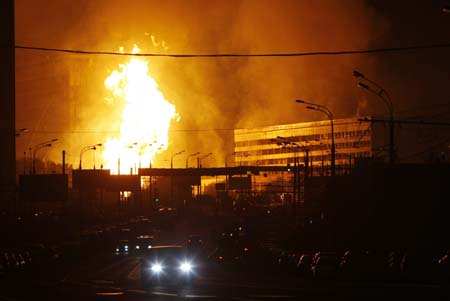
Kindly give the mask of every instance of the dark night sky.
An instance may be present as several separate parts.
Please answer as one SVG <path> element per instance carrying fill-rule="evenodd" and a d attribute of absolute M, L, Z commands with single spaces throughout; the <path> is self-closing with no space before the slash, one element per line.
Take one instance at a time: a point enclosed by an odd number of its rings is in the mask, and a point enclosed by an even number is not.
<path fill-rule="evenodd" d="M 131 47 L 136 42 L 144 52 L 186 53 L 251 52 L 255 53 L 328 51 L 405 46 L 420 44 L 448 43 L 450 39 L 450 15 L 440 12 L 443 5 L 450 5 L 450 1 L 426 0 L 419 1 L 359 0 L 312 1 L 302 0 L 189 1 L 51 0 L 40 1 L 16 0 L 16 44 L 20 45 L 91 50 L 116 51 L 119 46 Z M 275 58 L 215 58 L 190 59 L 150 58 L 150 71 L 167 99 L 176 105 L 182 120 L 172 126 L 170 151 L 185 149 L 189 152 L 213 152 L 218 155 L 210 163 L 223 164 L 223 153 L 232 152 L 232 131 L 182 131 L 204 129 L 228 129 L 323 119 L 321 115 L 307 113 L 292 101 L 297 97 L 328 105 L 338 119 L 358 115 L 383 114 L 385 109 L 379 100 L 357 88 L 351 71 L 357 69 L 378 82 L 391 93 L 399 117 L 418 116 L 426 120 L 450 121 L 450 48 L 429 50 L 344 56 Z M 77 162 L 80 148 L 105 138 L 104 131 L 117 130 L 118 124 L 109 121 L 120 114 L 120 106 L 112 106 L 105 101 L 104 79 L 124 58 L 101 56 L 88 56 L 19 50 L 16 50 L 17 128 L 27 127 L 31 131 L 16 141 L 18 158 L 29 147 L 44 140 L 58 137 L 62 141 L 47 154 L 48 159 L 59 160 L 61 149 L 67 149 L 69 163 Z M 167 44 L 167 49 L 151 44 L 150 35 Z"/>

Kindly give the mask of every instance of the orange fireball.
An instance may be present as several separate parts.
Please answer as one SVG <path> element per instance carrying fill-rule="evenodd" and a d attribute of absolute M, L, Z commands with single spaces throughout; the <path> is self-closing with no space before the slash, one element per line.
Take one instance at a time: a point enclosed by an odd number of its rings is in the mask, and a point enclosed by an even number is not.
<path fill-rule="evenodd" d="M 105 163 L 105 168 L 110 169 L 112 174 L 129 174 L 139 167 L 150 167 L 156 153 L 166 150 L 168 146 L 168 134 L 171 122 L 179 118 L 174 105 L 165 99 L 156 82 L 149 74 L 148 62 L 136 57 L 132 57 L 127 64 L 120 64 L 106 79 L 104 83 L 106 88 L 110 91 L 115 100 L 122 101 L 125 105 L 122 114 L 122 120 L 120 130 L 120 137 L 107 139 L 102 156 Z M 139 53 L 139 48 L 135 45 L 132 53 Z"/>

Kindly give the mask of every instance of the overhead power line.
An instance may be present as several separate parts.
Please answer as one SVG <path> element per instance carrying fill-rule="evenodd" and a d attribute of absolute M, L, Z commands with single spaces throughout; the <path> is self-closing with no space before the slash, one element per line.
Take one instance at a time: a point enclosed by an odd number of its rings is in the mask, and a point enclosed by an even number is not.
<path fill-rule="evenodd" d="M 441 126 L 450 126 L 450 122 L 440 122 L 426 121 L 420 120 L 416 121 L 410 120 L 395 120 L 391 121 L 387 119 L 364 118 L 363 118 L 360 118 L 359 121 L 364 122 L 369 122 L 373 123 L 377 122 L 388 123 L 392 122 L 395 124 L 407 124 L 420 125 Z"/>
<path fill-rule="evenodd" d="M 121 52 L 99 51 L 94 51 L 70 49 L 38 47 L 23 45 L 16 45 L 15 48 L 20 49 L 36 51 L 57 52 L 66 53 L 88 55 L 103 55 L 126 56 L 155 57 L 187 58 L 203 58 L 226 57 L 290 57 L 313 56 L 347 55 L 358 54 L 364 54 L 390 52 L 397 52 L 444 48 L 450 48 L 450 43 L 446 43 L 442 44 L 429 44 L 406 46 L 400 47 L 378 48 L 355 50 L 329 51 L 304 52 L 282 53 L 222 53 L 174 54 L 152 53 L 135 53 Z"/>
<path fill-rule="evenodd" d="M 236 130 L 240 131 L 269 132 L 277 132 L 283 129 L 270 128 L 270 126 L 266 127 L 240 128 L 215 128 L 193 129 L 171 129 L 168 131 L 172 133 L 183 132 L 231 132 Z M 29 129 L 29 133 L 38 134 L 120 134 L 120 130 L 104 130 L 100 129 L 96 130 L 92 129 L 78 130 L 37 130 Z M 291 127 L 290 126 L 289 130 L 300 129 L 308 129 L 320 127 L 328 127 L 328 124 L 316 124 L 306 126 L 302 125 Z M 336 123 L 335 125 L 361 124 L 361 121 L 353 121 L 349 122 L 344 122 Z M 252 133 L 250 132 L 246 132 L 245 134 Z"/>

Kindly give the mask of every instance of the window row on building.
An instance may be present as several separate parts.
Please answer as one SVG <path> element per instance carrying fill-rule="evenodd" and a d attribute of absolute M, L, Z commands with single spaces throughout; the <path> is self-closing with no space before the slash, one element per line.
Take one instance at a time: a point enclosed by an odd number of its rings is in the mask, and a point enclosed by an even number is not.
<path fill-rule="evenodd" d="M 329 139 L 331 139 L 331 133 L 315 133 L 317 134 L 290 136 L 288 139 L 293 142 L 304 142 L 319 141 Z M 353 137 L 358 137 L 367 136 L 371 135 L 371 130 L 366 128 L 365 130 L 361 130 L 343 131 L 335 132 L 335 139 Z M 277 143 L 273 138 L 271 139 L 261 139 L 255 140 L 235 141 L 235 147 L 243 147 L 261 145 L 268 145 Z"/>
<path fill-rule="evenodd" d="M 239 161 L 239 164 L 244 166 L 259 165 L 263 166 L 266 165 L 281 165 L 294 164 L 294 157 L 290 157 L 288 158 L 282 158 L 254 160 L 245 160 Z M 367 151 L 363 151 L 361 152 L 357 152 L 349 154 L 349 153 L 336 154 L 336 164 L 339 164 L 339 161 L 346 161 L 354 159 L 354 158 L 369 157 L 371 156 L 371 152 Z M 320 155 L 310 156 L 309 159 L 314 165 L 321 164 L 328 164 L 331 160 L 331 154 Z M 299 161 L 299 164 L 303 164 L 304 162 Z"/>
<path fill-rule="evenodd" d="M 312 151 L 325 151 L 330 150 L 331 146 L 328 144 L 318 144 L 314 145 L 310 145 L 306 147 L 281 147 L 266 149 L 262 149 L 250 151 L 236 151 L 236 157 L 260 156 L 263 155 L 274 155 L 290 153 L 303 153 L 307 150 L 311 152 Z M 372 142 L 368 141 L 351 141 L 347 142 L 335 143 L 336 149 L 361 148 L 365 147 L 370 148 Z"/>

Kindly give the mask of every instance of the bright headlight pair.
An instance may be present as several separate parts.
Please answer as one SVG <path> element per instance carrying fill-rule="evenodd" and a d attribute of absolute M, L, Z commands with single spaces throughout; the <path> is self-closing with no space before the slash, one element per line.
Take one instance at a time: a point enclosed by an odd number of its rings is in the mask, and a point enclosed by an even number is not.
<path fill-rule="evenodd" d="M 179 267 L 180 271 L 184 272 L 182 273 L 187 273 L 191 272 L 193 267 L 191 263 L 187 262 L 183 262 Z M 152 272 L 157 273 L 158 273 L 162 272 L 163 268 L 162 264 L 156 263 L 151 266 L 151 268 Z"/>

